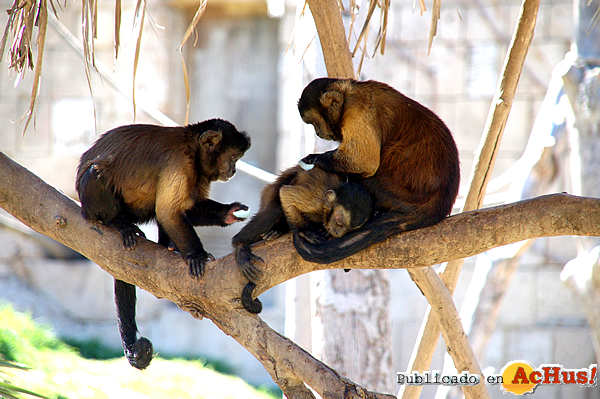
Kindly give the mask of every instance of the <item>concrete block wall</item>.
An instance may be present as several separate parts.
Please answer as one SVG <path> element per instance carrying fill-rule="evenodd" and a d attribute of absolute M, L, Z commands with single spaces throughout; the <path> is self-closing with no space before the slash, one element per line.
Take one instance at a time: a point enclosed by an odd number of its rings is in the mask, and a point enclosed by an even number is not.
<path fill-rule="evenodd" d="M 467 180 L 488 113 L 493 94 L 519 10 L 520 0 L 442 2 L 442 12 L 431 53 L 427 54 L 430 12 L 421 17 L 412 0 L 393 0 L 386 53 L 365 61 L 362 77 L 382 80 L 435 110 L 453 131 L 460 151 L 463 186 Z M 540 239 L 524 259 L 508 293 L 482 367 L 494 367 L 497 373 L 510 360 L 524 359 L 534 364 L 559 363 L 569 368 L 585 367 L 594 361 L 588 327 L 579 304 L 558 278 L 563 264 L 576 255 L 572 238 Z M 6 73 L 0 74 L 0 149 L 52 184 L 72 194 L 75 169 L 82 146 L 86 148 L 95 137 L 92 108 L 80 56 L 67 47 L 53 29 L 49 28 L 48 45 L 35 131 L 32 127 L 22 139 L 22 126 L 11 124 L 27 107 L 32 73 L 14 90 Z M 244 22 L 214 19 L 209 30 L 200 29 L 200 46 L 191 61 L 193 89 L 200 103 L 193 106 L 192 120 L 213 117 L 212 110 L 250 132 L 260 149 L 248 154 L 249 161 L 274 172 L 275 158 L 265 150 L 276 151 L 271 129 L 275 129 L 276 83 L 267 79 L 260 97 L 269 105 L 256 108 L 250 80 L 273 73 L 283 64 L 286 42 L 274 49 L 270 47 L 285 34 L 271 20 Z M 572 2 L 568 0 L 544 0 L 540 6 L 537 27 L 505 133 L 493 177 L 498 175 L 521 156 L 553 69 L 569 50 L 572 27 Z M 77 278 L 71 285 L 80 286 L 99 273 L 95 306 L 103 314 L 77 327 L 62 316 L 71 314 L 68 298 L 52 292 L 32 292 L 19 301 L 21 309 L 30 309 L 37 318 L 53 322 L 61 333 L 79 331 L 84 338 L 98 333 L 110 343 L 118 344 L 108 276 L 94 265 L 73 264 L 70 272 L 63 271 L 68 266 L 32 260 L 36 252 L 28 245 L 0 260 L 1 295 L 8 300 L 40 284 L 26 278 L 41 267 L 53 267 L 58 274 Z M 140 293 L 139 326 L 162 353 L 190 353 L 244 360 L 238 364 L 246 377 L 256 383 L 270 381 L 265 372 L 244 355 L 245 351 L 206 321 L 198 322 L 168 303 Z M 179 55 L 174 51 L 190 19 L 162 3 L 149 3 L 153 18 L 169 31 L 155 31 L 147 23 L 138 75 L 137 95 L 181 123 L 184 115 L 184 98 Z M 394 370 L 405 371 L 427 304 L 404 270 L 390 271 L 392 298 Z M 132 121 L 131 106 L 96 77 L 94 81 L 99 132 Z M 229 43 L 243 53 L 224 66 L 232 66 L 237 61 L 247 74 L 226 74 L 239 82 L 223 91 L 210 86 L 223 72 L 221 64 L 210 60 L 219 54 L 219 43 Z M 267 305 L 263 317 L 280 332 L 283 328 L 283 287 L 278 287 L 260 298 Z M 125 39 L 116 71 L 123 88 L 130 91 L 133 41 Z M 253 183 L 253 195 L 233 181 L 234 192 L 217 186 L 213 192 L 225 202 L 247 197 L 254 210 L 257 206 L 259 184 Z M 539 395 L 546 398 L 599 398 L 597 391 L 580 388 L 540 388 Z M 107 65 L 112 65 L 112 29 L 103 32 L 97 43 L 97 57 Z M 79 4 L 69 2 L 60 14 L 60 20 L 79 36 Z M 200 234 L 217 256 L 229 252 L 228 239 L 213 231 Z M 460 307 L 475 261 L 469 258 L 464 268 L 455 297 Z M 134 2 L 125 2 L 122 33 L 129 35 Z M 265 56 L 261 63 L 249 63 L 248 45 Z M 444 353 L 441 340 L 431 369 L 441 369 Z M 112 4 L 100 3 L 101 20 L 111 19 Z M 137 122 L 154 122 L 140 111 Z M 435 389 L 425 389 L 423 397 L 434 397 Z M 180 325 L 175 335 L 165 326 Z M 4 25 L 7 16 L 0 13 L 0 26 Z M 0 243 L 10 243 L 12 239 L 0 236 Z M 494 398 L 504 394 L 490 388 Z M 31 256 L 23 261 L 15 260 L 23 254 Z M 6 10 L 12 2 L 0 0 Z M 252 35 L 252 40 L 244 42 L 244 34 Z M 38 303 L 51 304 L 35 310 Z M 223 99 L 215 102 L 215 92 Z"/>
<path fill-rule="evenodd" d="M 0 150 L 69 195 L 75 195 L 74 178 L 79 156 L 91 145 L 98 135 L 117 126 L 133 123 L 133 105 L 92 70 L 93 100 L 90 95 L 82 58 L 49 22 L 42 73 L 42 81 L 34 117 L 27 132 L 23 138 L 23 124 L 13 123 L 26 111 L 29 102 L 33 72 L 28 70 L 19 85 L 15 88 L 12 74 L 6 71 L 7 63 L 2 63 L 3 72 L 0 76 L 0 118 Z M 138 103 L 143 103 L 160 110 L 178 123 L 182 123 L 185 115 L 185 94 L 176 38 L 181 38 L 188 22 L 182 13 L 168 6 L 166 2 L 150 2 L 147 9 L 157 25 L 165 26 L 164 31 L 146 22 L 142 38 L 142 46 L 136 80 L 136 95 Z M 122 1 L 121 46 L 118 59 L 113 68 L 114 40 L 114 2 L 98 2 L 99 35 L 95 43 L 96 61 L 113 70 L 120 89 L 132 96 L 133 62 L 136 42 L 132 25 L 136 1 Z M 58 9 L 58 19 L 81 43 L 81 3 L 67 2 Z M 157 123 L 138 108 L 136 123 Z M 0 0 L 0 7 L 7 10 L 11 7 L 12 1 Z M 0 13 L 0 26 L 6 26 L 7 13 Z M 94 104 L 96 115 L 94 120 Z"/>

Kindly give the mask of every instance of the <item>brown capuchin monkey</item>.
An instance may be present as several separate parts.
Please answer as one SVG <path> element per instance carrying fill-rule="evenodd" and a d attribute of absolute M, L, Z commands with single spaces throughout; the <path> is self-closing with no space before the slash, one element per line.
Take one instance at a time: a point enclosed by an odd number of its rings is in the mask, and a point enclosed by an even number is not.
<path fill-rule="evenodd" d="M 272 239 L 290 231 L 294 233 L 303 232 L 307 234 L 314 231 L 324 231 L 328 237 L 341 237 L 348 232 L 357 229 L 367 221 L 372 211 L 372 203 L 370 195 L 360 184 L 349 182 L 344 176 L 317 168 L 305 170 L 299 165 L 283 171 L 274 182 L 264 187 L 261 195 L 260 209 L 242 229 L 232 238 L 237 263 L 245 277 L 250 281 L 245 287 L 242 294 L 242 304 L 250 312 L 259 314 L 262 309 L 262 304 L 258 299 L 252 300 L 252 293 L 261 274 L 257 264 L 265 262 L 250 250 L 250 245 L 264 239 Z"/>
<path fill-rule="evenodd" d="M 298 103 L 299 112 L 304 122 L 313 125 L 318 138 L 340 142 L 338 149 L 319 154 L 308 155 L 302 161 L 329 172 L 349 175 L 350 181 L 357 178 L 373 198 L 375 214 L 363 227 L 342 237 L 331 240 L 313 234 L 309 236 L 300 232 L 294 235 L 294 243 L 301 256 L 306 260 L 319 263 L 331 263 L 345 258 L 401 232 L 434 224 L 449 216 L 458 193 L 460 178 L 459 157 L 456 145 L 448 128 L 440 118 L 426 107 L 402 94 L 386 84 L 374 81 L 358 81 L 350 79 L 319 78 L 314 80 L 305 87 Z"/>
<path fill-rule="evenodd" d="M 208 198 L 211 181 L 228 181 L 236 172 L 236 163 L 250 147 L 250 139 L 245 132 L 240 132 L 229 122 L 217 118 L 186 126 L 170 127 L 137 124 L 119 127 L 105 133 L 81 157 L 77 175 L 76 187 L 82 206 L 82 214 L 85 219 L 101 223 L 118 231 L 121 235 L 124 248 L 130 250 L 135 248 L 138 236 L 145 236 L 136 224 L 156 220 L 159 228 L 159 244 L 168 247 L 171 242 L 187 262 L 191 277 L 197 278 L 203 275 L 206 261 L 215 258 L 205 250 L 193 226 L 225 226 L 247 218 L 248 208 L 240 203 L 222 204 Z M 118 322 L 123 348 L 130 364 L 142 370 L 149 365 L 153 356 L 152 342 L 143 337 L 137 339 L 137 325 L 135 319 L 136 287 L 115 278 L 115 298 Z"/>

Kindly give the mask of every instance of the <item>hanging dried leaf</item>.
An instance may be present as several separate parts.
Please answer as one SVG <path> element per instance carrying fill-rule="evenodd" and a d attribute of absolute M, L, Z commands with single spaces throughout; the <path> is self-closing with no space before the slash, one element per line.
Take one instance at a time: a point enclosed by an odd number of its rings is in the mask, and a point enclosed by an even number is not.
<path fill-rule="evenodd" d="M 428 55 L 430 52 L 433 40 L 437 33 L 437 25 L 440 18 L 441 12 L 441 0 L 433 0 L 432 15 L 431 19 L 430 32 L 428 47 Z"/>
<path fill-rule="evenodd" d="M 84 69 L 89 90 L 93 105 L 94 119 L 96 121 L 96 107 L 91 74 L 91 66 L 96 70 L 95 62 L 94 39 L 96 22 L 94 21 L 98 15 L 94 12 L 95 8 L 95 0 L 82 0 L 82 19 L 81 23 L 82 29 L 82 41 L 83 49 Z"/>
<path fill-rule="evenodd" d="M 133 74 L 132 91 L 133 115 L 133 120 L 135 123 L 136 117 L 136 108 L 135 85 L 137 69 L 139 60 L 139 56 L 141 47 L 141 42 L 145 18 L 146 4 L 146 0 L 138 0 L 135 13 L 134 26 L 136 25 L 140 27 L 139 28 L 134 58 Z"/>
<path fill-rule="evenodd" d="M 350 43 L 352 34 L 354 31 L 354 25 L 356 18 L 357 12 L 357 8 L 356 1 L 354 0 L 349 0 L 349 9 L 351 21 L 350 24 L 348 31 L 348 36 L 347 40 L 349 44 Z M 342 7 L 339 8 L 343 11 Z"/>
<path fill-rule="evenodd" d="M 367 43 L 369 32 L 368 28 L 364 37 L 364 46 L 359 63 L 358 68 L 357 66 L 356 76 L 360 76 L 362 69 L 362 67 L 366 53 L 367 47 Z"/>
<path fill-rule="evenodd" d="M 201 4 L 196 12 L 194 17 L 192 21 L 188 27 L 186 31 L 178 48 L 178 52 L 182 52 L 182 50 L 183 46 L 194 30 L 196 26 L 203 14 L 205 10 L 207 2 L 207 0 L 201 0 Z"/>
<path fill-rule="evenodd" d="M 121 23 L 122 7 L 121 0 L 115 0 L 115 20 L 114 43 L 114 62 L 116 63 L 118 56 L 120 44 L 120 31 Z"/>
<path fill-rule="evenodd" d="M 2 62 L 3 56 L 5 51 L 5 47 L 10 33 L 14 26 L 14 22 L 16 19 L 18 10 L 17 8 L 18 4 L 18 0 L 15 0 L 11 9 L 7 10 L 9 16 L 5 30 L 2 38 L 0 42 L 0 62 Z"/>
<path fill-rule="evenodd" d="M 185 86 L 186 102 L 186 113 L 184 123 L 184 125 L 187 125 L 189 120 L 189 116 L 190 102 L 191 92 L 189 83 L 189 79 L 187 69 L 184 58 L 182 53 L 180 51 L 184 81 Z"/>
<path fill-rule="evenodd" d="M 427 11 L 426 6 L 424 0 L 419 0 L 420 11 L 421 17 Z"/>
<path fill-rule="evenodd" d="M 203 14 L 206 8 L 207 0 L 202 0 L 200 5 L 192 21 L 188 27 L 178 48 L 181 58 L 183 74 L 186 96 L 186 110 L 185 123 L 187 126 L 189 116 L 190 100 L 191 94 L 188 74 L 187 69 L 183 55 L 183 47 L 186 42 L 191 35 Z"/>
<path fill-rule="evenodd" d="M 37 21 L 33 22 L 38 26 L 37 49 L 37 58 L 34 71 L 34 77 L 28 110 L 21 118 L 20 122 L 24 119 L 26 119 L 25 125 L 23 131 L 23 135 L 24 135 L 33 116 L 37 98 L 39 91 L 41 80 L 42 65 L 44 48 L 47 29 L 47 23 L 48 13 L 46 0 L 41 0 L 39 4 L 39 14 Z"/>
<path fill-rule="evenodd" d="M 8 54 L 9 68 L 15 70 L 15 87 L 20 83 L 27 69 L 33 69 L 34 75 L 30 99 L 28 108 L 23 115 L 19 118 L 19 122 L 26 121 L 23 133 L 24 135 L 33 116 L 37 98 L 40 89 L 43 55 L 47 29 L 48 13 L 47 0 L 16 0 L 8 11 L 9 17 L 0 44 L 0 63 L 6 50 Z M 38 28 L 36 43 L 37 49 L 37 55 L 34 62 L 33 45 L 33 35 L 34 27 Z M 55 6 L 51 3 L 52 8 L 56 13 Z"/>
<path fill-rule="evenodd" d="M 382 13 L 380 25 L 380 29 L 378 34 L 377 43 L 375 50 L 375 52 L 380 45 L 381 51 L 381 55 L 384 55 L 385 51 L 385 47 L 387 35 L 387 29 L 389 13 L 390 4 L 390 0 L 383 0 L 382 9 Z"/>
<path fill-rule="evenodd" d="M 369 9 L 362 28 L 353 51 L 352 54 L 353 58 L 355 56 L 362 40 L 364 40 L 365 44 L 363 48 L 363 52 L 366 51 L 366 35 L 372 16 L 377 4 L 377 1 L 371 0 L 369 5 Z"/>

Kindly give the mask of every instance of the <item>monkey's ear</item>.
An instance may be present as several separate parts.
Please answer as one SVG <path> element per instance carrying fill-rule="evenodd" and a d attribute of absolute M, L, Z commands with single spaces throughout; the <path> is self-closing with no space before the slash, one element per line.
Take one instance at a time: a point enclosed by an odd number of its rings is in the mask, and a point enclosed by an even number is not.
<path fill-rule="evenodd" d="M 213 151 L 220 142 L 222 138 L 222 133 L 215 131 L 209 130 L 205 132 L 200 136 L 200 142 L 201 146 L 205 147 L 209 152 Z"/>
<path fill-rule="evenodd" d="M 344 99 L 343 94 L 338 91 L 333 90 L 325 92 L 322 96 L 320 100 L 321 104 L 327 111 L 334 121 L 338 121 L 341 115 L 342 107 Z"/>
<path fill-rule="evenodd" d="M 339 107 L 343 101 L 343 96 L 340 92 L 335 90 L 331 90 L 326 92 L 322 95 L 320 100 L 322 105 L 327 108 L 332 107 Z"/>
<path fill-rule="evenodd" d="M 336 200 L 337 195 L 336 194 L 334 190 L 329 190 L 324 193 L 324 202 L 326 207 L 331 208 L 332 208 Z"/>

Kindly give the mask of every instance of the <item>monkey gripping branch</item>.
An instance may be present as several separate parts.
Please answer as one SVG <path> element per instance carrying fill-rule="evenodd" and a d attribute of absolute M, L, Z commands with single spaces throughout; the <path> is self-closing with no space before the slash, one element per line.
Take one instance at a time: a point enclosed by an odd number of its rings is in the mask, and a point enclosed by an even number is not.
<path fill-rule="evenodd" d="M 240 272 L 232 255 L 207 263 L 205 276 L 200 280 L 190 278 L 187 264 L 180 256 L 150 241 L 141 240 L 135 251 L 124 251 L 119 233 L 109 228 L 84 221 L 78 204 L 61 193 L 0 152 L 0 206 L 32 229 L 56 240 L 89 258 L 114 277 L 135 285 L 159 297 L 170 300 L 197 318 L 208 317 L 225 333 L 233 337 L 259 360 L 287 397 L 314 398 L 307 385 L 325 398 L 359 397 L 380 398 L 392 396 L 367 391 L 320 362 L 294 343 L 271 329 L 261 318 L 246 311 L 240 303 L 240 294 L 247 281 Z M 400 234 L 344 260 L 327 265 L 306 262 L 297 254 L 288 235 L 273 241 L 258 244 L 252 249 L 265 260 L 264 273 L 257 287 L 256 295 L 293 277 L 319 269 L 423 267 L 454 259 L 472 256 L 495 247 L 531 238 L 567 235 L 600 236 L 600 199 L 578 197 L 565 194 L 554 194 L 516 203 L 452 216 L 436 225 Z"/>

